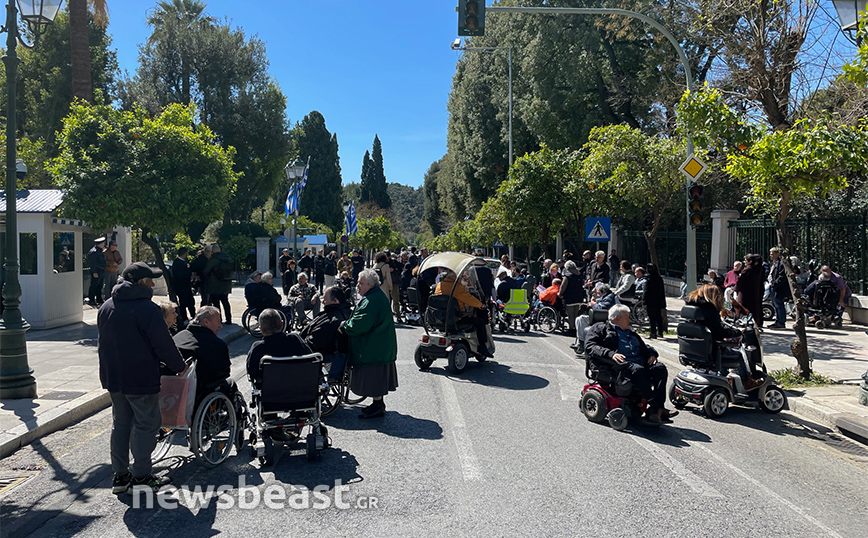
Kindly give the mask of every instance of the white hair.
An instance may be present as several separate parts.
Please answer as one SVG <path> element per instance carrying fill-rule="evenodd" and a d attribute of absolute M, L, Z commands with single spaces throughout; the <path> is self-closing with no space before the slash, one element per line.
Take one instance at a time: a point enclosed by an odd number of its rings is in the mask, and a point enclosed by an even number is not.
<path fill-rule="evenodd" d="M 372 269 L 365 269 L 359 273 L 358 279 L 363 280 L 370 285 L 374 287 L 381 285 L 379 278 L 376 272 Z"/>
<path fill-rule="evenodd" d="M 628 306 L 621 304 L 617 304 L 608 309 L 608 320 L 611 321 L 623 315 L 629 316 L 630 310 Z"/>
<path fill-rule="evenodd" d="M 261 275 L 262 280 L 268 282 L 269 282 L 273 279 L 273 275 L 269 270 Z"/>
<path fill-rule="evenodd" d="M 595 253 L 595 257 L 605 257 L 606 255 L 606 253 L 604 251 L 600 250 Z"/>

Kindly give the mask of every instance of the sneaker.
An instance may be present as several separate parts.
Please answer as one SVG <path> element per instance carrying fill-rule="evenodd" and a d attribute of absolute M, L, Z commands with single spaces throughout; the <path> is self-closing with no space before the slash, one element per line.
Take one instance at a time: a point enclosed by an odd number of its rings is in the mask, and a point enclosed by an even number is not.
<path fill-rule="evenodd" d="M 127 472 L 126 474 L 122 475 L 114 475 L 112 482 L 112 493 L 116 495 L 124 493 L 130 488 L 132 477 L 131 473 Z"/>
<path fill-rule="evenodd" d="M 152 474 L 150 474 L 140 478 L 132 478 L 130 489 L 133 491 L 145 491 L 149 489 L 156 491 L 165 486 L 169 485 L 172 481 L 169 477 L 165 476 L 160 477 Z"/>

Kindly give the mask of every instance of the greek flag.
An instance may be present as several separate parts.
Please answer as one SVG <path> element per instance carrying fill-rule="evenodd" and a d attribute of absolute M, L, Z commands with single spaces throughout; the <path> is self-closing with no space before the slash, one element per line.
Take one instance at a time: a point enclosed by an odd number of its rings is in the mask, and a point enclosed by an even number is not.
<path fill-rule="evenodd" d="M 296 184 L 291 185 L 285 203 L 285 212 L 287 217 L 291 214 L 296 214 L 298 209 L 298 193 L 299 191 Z"/>
<path fill-rule="evenodd" d="M 310 162 L 310 156 L 309 156 L 307 161 L 299 187 L 299 194 L 303 189 L 306 185 L 308 179 L 308 175 Z"/>
<path fill-rule="evenodd" d="M 358 231 L 355 211 L 354 205 L 351 200 L 349 204 L 349 209 L 346 215 L 346 222 L 347 234 L 351 236 L 355 235 Z"/>

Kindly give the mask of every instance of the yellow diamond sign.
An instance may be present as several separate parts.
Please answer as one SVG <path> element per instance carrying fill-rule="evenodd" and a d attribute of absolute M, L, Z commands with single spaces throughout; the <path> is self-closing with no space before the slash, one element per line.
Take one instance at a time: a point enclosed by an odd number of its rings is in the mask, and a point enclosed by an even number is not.
<path fill-rule="evenodd" d="M 691 180 L 696 180 L 707 170 L 708 166 L 697 157 L 694 155 L 690 155 L 684 163 L 680 166 L 680 171 Z"/>

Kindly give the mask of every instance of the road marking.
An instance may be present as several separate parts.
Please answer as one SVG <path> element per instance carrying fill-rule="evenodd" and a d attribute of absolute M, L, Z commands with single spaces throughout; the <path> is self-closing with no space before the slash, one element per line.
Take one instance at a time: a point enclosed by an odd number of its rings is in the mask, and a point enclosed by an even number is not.
<path fill-rule="evenodd" d="M 451 430 L 454 438 L 463 475 L 465 481 L 481 480 L 481 472 L 466 425 L 455 391 L 452 380 L 446 377 L 440 377 L 446 411 L 452 426 Z"/>
<path fill-rule="evenodd" d="M 704 497 L 717 498 L 723 498 L 724 496 L 709 484 L 701 478 L 688 469 L 681 463 L 655 444 L 648 440 L 637 436 L 630 436 L 633 440 L 669 469 L 672 473 L 689 487 L 696 493 Z"/>
<path fill-rule="evenodd" d="M 562 354 L 573 362 L 577 359 L 575 353 L 571 354 L 568 353 L 564 350 L 548 341 L 548 339 L 543 339 L 542 342 Z"/>
<path fill-rule="evenodd" d="M 768 496 L 794 511 L 806 520 L 825 532 L 829 536 L 839 538 L 843 538 L 842 536 L 807 513 L 802 509 L 750 476 L 742 470 L 729 462 L 700 443 L 692 441 L 686 441 L 692 446 L 704 451 L 720 463 L 725 466 L 738 475 L 751 483 L 757 488 L 761 490 Z"/>
<path fill-rule="evenodd" d="M 562 401 L 581 401 L 582 394 L 582 390 L 584 387 L 584 383 L 569 375 L 560 369 L 557 369 L 557 378 L 560 390 Z"/>

